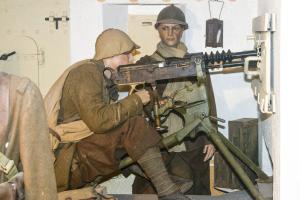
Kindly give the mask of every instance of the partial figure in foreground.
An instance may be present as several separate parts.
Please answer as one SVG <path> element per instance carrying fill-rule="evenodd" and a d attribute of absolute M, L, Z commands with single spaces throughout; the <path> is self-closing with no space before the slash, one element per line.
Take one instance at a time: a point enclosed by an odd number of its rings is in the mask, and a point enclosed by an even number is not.
<path fill-rule="evenodd" d="M 51 152 L 49 134 L 45 110 L 43 100 L 39 90 L 29 79 L 15 76 L 0 72 L 0 162 L 0 200 L 24 199 L 29 200 L 57 200 L 57 194 L 54 170 L 53 165 L 53 156 Z"/>

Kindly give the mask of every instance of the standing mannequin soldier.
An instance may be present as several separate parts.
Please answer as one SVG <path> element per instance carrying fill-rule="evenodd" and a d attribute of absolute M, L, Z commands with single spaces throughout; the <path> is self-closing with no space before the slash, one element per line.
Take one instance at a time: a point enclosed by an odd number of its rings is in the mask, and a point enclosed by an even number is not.
<path fill-rule="evenodd" d="M 191 194 L 210 194 L 209 183 L 209 164 L 208 160 L 213 156 L 215 149 L 209 142 L 204 134 L 191 141 L 186 141 L 172 149 L 171 148 L 172 153 L 167 154 L 165 162 L 170 173 L 177 176 L 188 179 L 193 180 L 194 183 L 192 188 L 186 193 Z M 150 56 L 143 57 L 136 63 L 144 64 L 156 61 L 163 61 L 169 57 L 173 57 L 182 58 L 187 52 L 187 48 L 184 43 L 180 41 L 184 30 L 188 29 L 188 25 L 186 22 L 184 13 L 180 9 L 173 5 L 170 5 L 162 10 L 159 14 L 155 26 L 160 36 L 161 40 L 157 45 L 156 51 Z M 206 83 L 207 87 L 202 86 L 200 90 L 196 85 L 195 80 L 181 80 L 162 82 L 157 86 L 158 93 L 165 97 L 175 95 L 176 93 L 175 100 L 183 101 L 189 103 L 198 100 L 202 98 L 207 89 L 209 90 L 208 95 L 205 94 L 205 98 L 207 98 L 211 105 L 210 108 L 210 113 L 214 115 L 216 113 L 214 99 L 210 78 L 208 74 L 208 78 Z M 153 193 L 153 189 L 147 180 L 137 176 L 133 185 L 133 193 Z M 168 132 L 165 136 L 173 133 L 183 128 L 183 123 L 181 118 L 175 114 L 171 114 L 164 125 L 168 125 Z M 193 120 L 193 116 L 196 112 L 200 112 L 198 106 L 188 109 L 186 113 L 190 116 L 189 119 Z M 187 88 L 194 88 L 192 90 Z"/>
<path fill-rule="evenodd" d="M 158 193 L 159 198 L 164 200 L 175 199 L 182 200 L 189 199 L 179 192 L 179 188 L 170 178 L 164 165 L 158 145 L 159 145 L 161 138 L 155 130 L 147 122 L 142 116 L 143 106 L 150 101 L 149 93 L 145 90 L 137 92 L 118 101 L 118 92 L 115 85 L 105 73 L 105 69 L 115 70 L 120 65 L 129 64 L 132 59 L 132 51 L 139 47 L 131 40 L 127 34 L 117 29 L 108 29 L 101 33 L 97 39 L 95 47 L 96 51 L 94 58 L 90 60 L 83 61 L 67 70 L 67 75 L 60 90 L 62 94 L 60 101 L 60 105 L 59 114 L 57 118 L 58 126 L 81 122 L 91 132 L 86 137 L 74 139 L 78 143 L 60 144 L 56 152 L 56 175 L 59 187 L 63 186 L 64 180 L 67 176 L 67 184 L 64 189 L 75 189 L 93 181 L 98 176 L 105 176 L 117 171 L 120 160 L 118 154 L 120 152 L 126 152 L 132 159 L 138 163 L 155 187 Z M 66 174 L 63 170 L 66 162 L 66 157 L 72 145 L 76 151 L 71 152 L 72 166 Z M 55 91 L 55 87 L 52 87 L 45 100 L 47 108 Z M 73 127 L 76 129 L 80 132 L 80 128 Z M 75 129 L 74 137 L 77 134 Z M 51 113 L 47 115 L 51 118 Z M 60 139 L 62 142 L 64 135 Z M 58 82 L 63 79 L 61 77 Z"/>
<path fill-rule="evenodd" d="M 50 142 L 46 114 L 41 93 L 34 83 L 28 79 L 0 72 L 0 200 L 19 200 L 23 199 L 30 200 L 57 200 L 57 194 L 54 170 L 53 165 L 53 157 L 50 146 Z"/>

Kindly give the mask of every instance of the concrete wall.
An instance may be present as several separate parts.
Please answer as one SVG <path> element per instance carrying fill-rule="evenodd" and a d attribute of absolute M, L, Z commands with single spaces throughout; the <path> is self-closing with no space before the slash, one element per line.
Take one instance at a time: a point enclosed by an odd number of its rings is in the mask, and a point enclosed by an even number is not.
<path fill-rule="evenodd" d="M 84 59 L 91 58 L 94 56 L 95 44 L 96 39 L 101 31 L 102 33 L 104 20 L 103 19 L 103 10 L 102 4 L 95 0 L 88 0 L 90 1 L 82 0 L 70 0 L 70 19 L 71 17 L 70 26 L 71 31 L 70 38 L 70 46 L 71 52 L 70 50 L 71 63 Z"/>
<path fill-rule="evenodd" d="M 299 79 L 300 69 L 296 59 L 299 57 L 299 43 L 298 41 L 300 29 L 298 25 L 300 17 L 299 7 L 299 3 L 291 0 L 281 1 L 281 15 L 280 22 L 281 20 L 280 40 L 280 99 L 280 148 L 277 143 L 272 146 L 277 152 L 280 151 L 280 167 L 279 169 L 279 162 L 277 162 L 277 174 L 280 168 L 280 185 L 275 188 L 280 190 L 280 199 L 292 199 L 294 200 L 299 199 L 299 184 L 300 180 L 299 169 L 300 162 L 299 149 L 300 134 L 299 134 L 299 116 L 300 108 L 298 92 L 299 90 Z M 278 153 L 275 157 L 279 157 Z"/>
<path fill-rule="evenodd" d="M 53 22 L 45 21 L 45 18 L 51 16 L 59 17 L 64 16 L 69 16 L 69 0 L 46 0 L 42 1 L 36 0 L 29 0 L 25 1 L 19 0 L 0 0 L 0 23 L 1 27 L 0 32 L 0 54 L 7 50 L 16 50 L 17 54 L 7 61 L 1 61 L 1 65 L 0 70 L 7 71 L 14 74 L 31 78 L 39 87 L 42 93 L 45 94 L 49 88 L 70 62 L 69 58 L 70 54 L 69 27 L 69 22 L 59 23 L 59 29 L 56 30 Z M 8 69 L 7 65 L 11 66 Z M 42 54 L 38 56 L 37 54 Z"/>
<path fill-rule="evenodd" d="M 245 81 L 243 73 L 237 73 L 233 74 L 226 74 L 212 75 L 212 79 L 216 101 L 218 117 L 228 120 L 233 120 L 245 117 L 256 118 L 257 116 L 257 105 L 252 93 L 250 83 Z M 252 18 L 257 15 L 257 0 L 248 0 L 246 1 L 240 1 L 230 2 L 226 1 L 222 13 L 221 18 L 224 22 L 224 50 L 230 49 L 232 51 L 240 51 L 253 49 L 253 41 L 247 40 L 247 36 L 252 34 L 251 30 Z M 186 32 L 186 41 L 190 52 L 195 52 L 217 50 L 219 49 L 205 48 L 205 22 L 209 17 L 209 9 L 207 1 L 198 1 L 200 2 L 188 3 L 186 5 L 186 14 L 190 27 Z M 212 9 L 213 16 L 218 16 L 220 8 L 215 5 L 215 9 Z M 226 123 L 225 130 L 219 130 L 227 136 L 228 132 Z"/>
<path fill-rule="evenodd" d="M 280 31 L 281 27 L 280 20 L 280 0 L 265 0 L 263 1 L 258 1 L 258 15 L 262 15 L 265 13 L 275 13 L 277 16 L 277 22 L 276 27 L 277 30 L 274 34 L 274 46 L 273 50 L 274 56 L 274 89 L 276 100 L 276 113 L 271 116 L 260 115 L 259 122 L 259 134 L 263 139 L 259 141 L 263 141 L 266 144 L 268 151 L 262 151 L 263 153 L 260 158 L 260 163 L 264 169 L 269 168 L 273 168 L 274 185 L 273 186 L 274 195 L 274 199 L 279 199 L 279 154 L 280 122 L 279 118 L 280 114 L 280 87 L 279 89 L 280 81 Z M 269 155 L 272 160 L 273 167 L 267 162 Z M 259 146 L 264 149 L 265 145 L 263 144 Z"/>

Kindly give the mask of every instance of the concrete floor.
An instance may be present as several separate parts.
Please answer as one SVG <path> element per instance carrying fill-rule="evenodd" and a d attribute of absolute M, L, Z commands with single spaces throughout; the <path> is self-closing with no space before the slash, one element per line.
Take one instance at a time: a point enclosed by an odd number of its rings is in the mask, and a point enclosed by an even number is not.
<path fill-rule="evenodd" d="M 188 196 L 192 199 L 190 200 L 252 200 L 252 198 L 244 191 L 239 191 L 237 192 L 227 193 L 227 194 L 220 196 L 216 196 L 200 195 L 190 195 Z M 157 200 L 157 196 L 155 195 L 113 195 L 113 196 L 118 198 L 118 200 Z"/>
<path fill-rule="evenodd" d="M 106 188 L 102 186 L 100 186 L 93 189 L 92 187 L 88 187 L 76 190 L 72 190 L 66 191 L 59 193 L 59 200 L 74 199 L 90 199 L 95 196 L 95 192 L 96 190 L 98 194 L 102 194 L 106 196 Z M 239 191 L 235 192 L 227 193 L 221 196 L 196 195 L 188 195 L 188 197 L 192 200 L 253 200 L 253 199 L 247 192 L 243 190 L 244 191 Z M 157 196 L 155 195 L 137 194 L 131 195 L 133 194 L 113 194 L 114 195 L 111 195 L 119 200 L 158 200 Z M 260 192 L 265 199 L 266 200 L 272 200 L 272 184 L 265 184 L 262 186 L 258 185 L 258 188 Z M 108 200 L 110 195 L 108 195 L 106 199 Z"/>

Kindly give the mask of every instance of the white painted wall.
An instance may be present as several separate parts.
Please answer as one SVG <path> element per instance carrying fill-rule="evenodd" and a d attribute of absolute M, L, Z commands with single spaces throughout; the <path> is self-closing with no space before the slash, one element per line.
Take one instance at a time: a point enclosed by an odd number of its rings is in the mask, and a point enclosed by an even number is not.
<path fill-rule="evenodd" d="M 280 180 L 277 179 L 277 184 L 274 185 L 278 195 L 277 199 L 286 200 L 299 200 L 299 185 L 300 181 L 299 166 L 300 164 L 299 147 L 300 136 L 299 131 L 299 119 L 300 107 L 298 90 L 299 92 L 299 79 L 300 69 L 298 64 L 296 64 L 299 56 L 299 38 L 300 27 L 298 26 L 300 17 L 299 6 L 299 1 L 286 0 L 281 1 L 280 10 L 281 14 L 280 23 L 281 28 L 280 31 L 280 107 L 280 133 L 277 144 L 274 140 L 273 147 L 275 151 L 275 155 L 278 159 L 280 151 L 280 169 L 279 166 L 279 159 L 274 163 L 277 177 L 280 174 Z M 267 1 L 271 4 L 273 2 Z M 279 138 L 280 140 L 280 147 L 279 144 Z"/>
<path fill-rule="evenodd" d="M 27 76 L 37 83 L 43 95 L 49 90 L 49 88 L 70 62 L 69 59 L 70 52 L 69 51 L 70 46 L 69 35 L 69 23 L 59 23 L 59 29 L 56 31 L 54 23 L 45 21 L 45 17 L 52 15 L 59 17 L 69 15 L 69 0 L 46 0 L 42 1 L 38 0 L 28 0 L 24 1 L 20 0 L 0 0 L 0 23 L 1 27 L 0 32 L 0 54 L 2 46 L 9 46 L 18 50 L 14 62 L 16 63 L 11 63 L 12 69 L 8 70 L 15 74 Z M 24 42 L 19 43 L 20 40 L 9 39 L 7 38 L 22 37 L 32 41 L 32 44 L 36 46 L 36 51 L 44 51 L 43 61 L 36 65 L 35 69 L 32 69 L 32 66 L 27 66 L 29 60 L 36 59 L 36 56 L 26 53 L 27 46 Z M 25 70 L 33 70 L 33 73 L 21 73 Z M 7 65 L 4 62 L 2 64 Z"/>
<path fill-rule="evenodd" d="M 109 4 L 104 4 L 103 7 L 103 19 L 105 19 L 103 23 L 103 28 L 104 30 L 110 28 L 115 28 L 125 31 L 123 32 L 127 32 L 128 28 L 127 29 L 128 13 L 128 6 L 126 5 L 119 5 L 113 4 L 115 5 Z M 116 14 L 115 14 L 112 18 L 112 13 L 118 13 Z"/>
<path fill-rule="evenodd" d="M 103 25 L 104 21 L 103 14 L 102 4 L 95 0 L 70 0 L 70 19 L 71 17 L 70 26 L 71 33 L 70 36 L 70 46 L 71 52 L 70 50 L 71 63 L 73 63 L 83 59 L 91 58 L 94 56 L 95 48 L 95 43 L 97 36 L 101 33 L 103 29 Z"/>
<path fill-rule="evenodd" d="M 246 117 L 249 118 L 258 118 L 259 116 L 257 103 L 252 91 L 250 82 L 245 80 L 244 73 L 235 73 L 233 74 L 224 74 L 212 75 L 212 80 L 217 108 L 218 117 L 222 118 L 228 121 Z M 255 17 L 265 12 L 261 10 L 259 14 L 256 8 L 260 8 L 264 1 L 248 0 L 246 1 L 225 1 L 225 2 L 221 18 L 224 22 L 224 36 L 223 34 L 224 45 L 223 49 L 229 49 L 233 52 L 253 49 L 254 44 L 252 40 L 247 40 L 247 36 L 252 35 L 252 19 Z M 190 27 L 186 32 L 186 42 L 190 52 L 208 51 L 215 50 L 217 49 L 205 48 L 205 21 L 210 15 L 207 1 L 201 1 L 199 2 L 186 4 L 185 11 Z M 274 128 L 267 126 L 259 126 L 259 159 L 261 168 L 269 175 L 272 175 L 272 167 L 270 157 L 266 147 L 266 140 L 268 145 L 271 143 L 271 139 L 261 137 L 264 133 L 267 137 Z M 212 16 L 219 16 L 220 4 L 211 4 Z M 228 128 L 226 123 L 225 129 L 219 129 L 224 135 L 228 135 Z M 220 50 L 222 48 L 216 48 Z"/>
<path fill-rule="evenodd" d="M 274 55 L 274 89 L 276 101 L 276 113 L 271 116 L 266 118 L 266 117 L 260 114 L 259 123 L 259 134 L 261 138 L 265 143 L 265 144 L 260 145 L 263 153 L 260 158 L 260 163 L 263 169 L 267 171 L 271 170 L 273 168 L 274 178 L 273 190 L 274 192 L 274 199 L 279 199 L 279 143 L 280 129 L 279 131 L 280 123 L 279 117 L 280 115 L 280 90 L 279 86 L 280 82 L 280 32 L 281 25 L 280 18 L 280 0 L 265 0 L 263 1 L 258 1 L 258 15 L 262 15 L 265 13 L 274 13 L 277 15 L 277 19 L 276 28 L 277 30 L 274 34 L 274 47 L 273 51 Z M 269 160 L 270 157 L 273 162 L 273 166 L 272 166 Z"/>
<path fill-rule="evenodd" d="M 212 75 L 212 80 L 216 102 L 218 116 L 228 121 L 246 117 L 252 118 L 257 118 L 257 105 L 252 93 L 250 83 L 245 81 L 243 73 L 236 73 L 234 74 L 226 74 Z M 249 50 L 253 49 L 253 41 L 247 41 L 247 36 L 251 34 L 251 29 L 252 20 L 257 14 L 257 0 L 247 0 L 245 1 L 237 1 L 233 2 L 229 1 L 225 2 L 221 18 L 224 22 L 224 36 L 223 34 L 224 45 L 223 49 L 230 49 L 232 52 L 237 51 Z M 211 51 L 211 48 L 205 48 L 205 20 L 210 18 L 209 9 L 207 1 L 198 1 L 200 2 L 188 3 L 186 5 L 186 12 L 187 20 L 189 23 L 190 28 L 186 32 L 186 42 L 190 52 Z M 212 11 L 213 16 L 217 16 L 220 9 L 220 7 L 218 3 Z M 226 135 L 228 134 L 227 125 L 226 123 L 225 129 L 220 131 Z"/>

